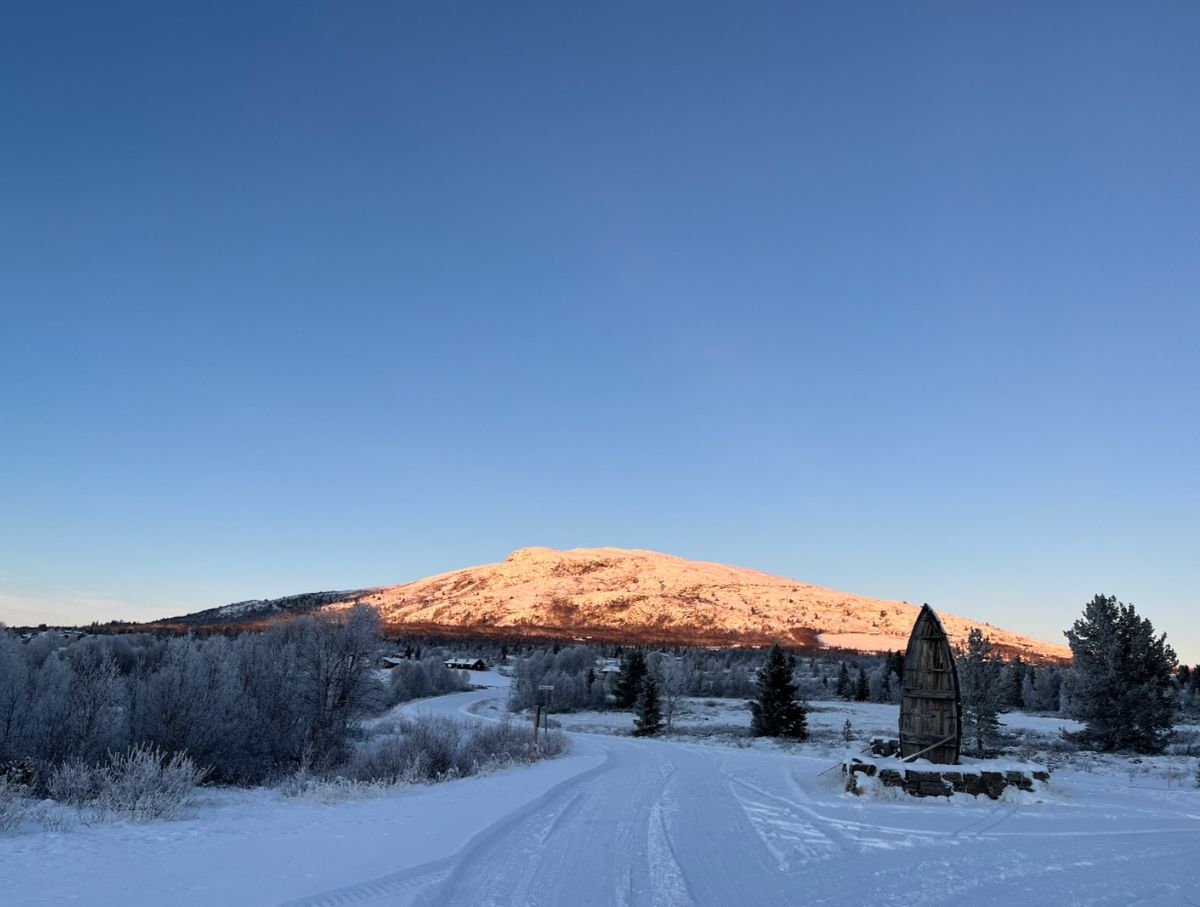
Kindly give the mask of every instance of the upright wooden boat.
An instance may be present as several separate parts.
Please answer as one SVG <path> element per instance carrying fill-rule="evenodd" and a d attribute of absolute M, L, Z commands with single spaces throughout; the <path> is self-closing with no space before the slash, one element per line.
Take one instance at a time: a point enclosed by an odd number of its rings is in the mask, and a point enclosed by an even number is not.
<path fill-rule="evenodd" d="M 918 756 L 938 764 L 956 764 L 959 758 L 961 742 L 961 707 L 958 677 L 949 640 L 935 612 L 927 603 L 921 609 L 910 636 L 905 657 L 900 716 L 900 748 L 902 757 Z"/>

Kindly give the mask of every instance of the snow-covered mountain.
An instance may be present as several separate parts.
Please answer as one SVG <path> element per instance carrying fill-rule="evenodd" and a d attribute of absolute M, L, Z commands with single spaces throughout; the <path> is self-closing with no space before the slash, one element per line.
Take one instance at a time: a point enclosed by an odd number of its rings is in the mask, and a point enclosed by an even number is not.
<path fill-rule="evenodd" d="M 377 607 L 388 626 L 412 631 L 571 637 L 624 641 L 666 641 L 695 644 L 766 644 L 776 640 L 797 645 L 821 644 L 871 651 L 903 648 L 920 607 L 906 602 L 866 598 L 744 568 L 687 559 L 651 551 L 614 548 L 558 549 L 535 547 L 516 550 L 502 562 L 467 568 L 403 584 L 345 593 L 343 600 L 319 606 L 323 609 L 342 609 L 360 601 Z M 959 643 L 977 625 L 1002 649 L 1038 659 L 1068 657 L 1067 648 L 939 611 L 949 636 Z"/>
<path fill-rule="evenodd" d="M 339 602 L 359 594 L 358 590 L 344 591 L 329 591 L 299 594 L 273 599 L 248 600 L 208 609 L 183 616 L 164 619 L 156 624 L 187 627 L 266 622 L 286 615 L 310 612 L 332 603 Z"/>

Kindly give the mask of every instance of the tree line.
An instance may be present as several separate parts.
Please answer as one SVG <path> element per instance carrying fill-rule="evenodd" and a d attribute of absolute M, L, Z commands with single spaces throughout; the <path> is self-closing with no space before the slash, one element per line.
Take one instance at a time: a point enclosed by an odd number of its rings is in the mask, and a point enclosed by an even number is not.
<path fill-rule="evenodd" d="M 320 772 L 346 759 L 359 719 L 404 699 L 465 687 L 462 676 L 435 662 L 405 664 L 385 683 L 374 668 L 380 645 L 377 614 L 365 607 L 357 607 L 333 616 L 294 618 L 261 631 L 228 636 L 182 636 L 163 638 L 147 635 L 89 637 L 64 645 L 37 638 L 25 644 L 9 633 L 0 633 L 0 763 L 21 763 L 46 769 L 69 762 L 96 763 L 111 753 L 148 745 L 167 753 L 186 752 L 217 781 L 249 785 L 288 775 L 303 767 Z"/>
<path fill-rule="evenodd" d="M 1016 663 L 1006 665 L 993 653 L 990 641 L 974 628 L 957 660 L 962 699 L 964 735 L 979 756 L 995 745 L 999 732 L 999 715 L 1032 702 L 1048 707 L 1057 698 L 1058 712 L 1083 722 L 1083 729 L 1063 735 L 1080 746 L 1101 751 L 1162 752 L 1168 743 L 1180 711 L 1197 708 L 1196 672 L 1180 665 L 1164 634 L 1156 634 L 1150 620 L 1139 615 L 1133 605 L 1120 602 L 1115 597 L 1097 594 L 1086 605 L 1082 616 L 1065 632 L 1072 654 L 1071 668 L 1064 670 L 1054 667 L 1036 669 Z"/>

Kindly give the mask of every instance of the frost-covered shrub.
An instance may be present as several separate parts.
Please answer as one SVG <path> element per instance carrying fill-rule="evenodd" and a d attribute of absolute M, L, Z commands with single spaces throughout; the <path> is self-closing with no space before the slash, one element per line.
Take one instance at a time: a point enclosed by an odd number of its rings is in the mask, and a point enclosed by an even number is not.
<path fill-rule="evenodd" d="M 389 679 L 388 700 L 392 705 L 420 698 L 471 689 L 468 673 L 447 668 L 439 657 L 431 657 L 420 661 L 414 660 L 402 661 L 391 670 Z"/>
<path fill-rule="evenodd" d="M 177 816 L 195 789 L 208 772 L 198 766 L 184 753 L 168 755 L 154 747 L 138 745 L 123 753 L 112 756 L 110 764 L 103 769 L 103 780 L 97 801 L 105 811 L 139 822 Z"/>
<path fill-rule="evenodd" d="M 397 735 L 372 742 L 360 748 L 343 767 L 342 773 L 356 782 L 380 782 L 388 784 L 407 782 L 429 782 L 469 776 L 485 770 L 523 762 L 529 763 L 566 752 L 568 740 L 561 732 L 550 731 L 544 734 L 535 750 L 528 730 L 506 722 L 494 725 L 477 725 L 445 717 L 422 717 L 406 720 Z"/>
<path fill-rule="evenodd" d="M 387 742 L 374 753 L 372 763 L 378 768 L 384 769 L 386 774 L 371 779 L 434 781 L 461 774 L 455 757 L 466 729 L 462 722 L 442 717 L 422 717 L 409 722 L 402 737 Z"/>
<path fill-rule="evenodd" d="M 102 770 L 97 767 L 78 760 L 74 760 L 60 764 L 52 771 L 47 782 L 47 792 L 53 800 L 71 807 L 80 812 L 86 807 L 94 806 L 100 794 L 104 779 Z"/>
<path fill-rule="evenodd" d="M 65 763 L 102 764 L 108 752 L 149 745 L 166 752 L 188 752 L 197 763 L 210 769 L 215 780 L 244 784 L 290 775 L 303 763 L 326 768 L 344 759 L 359 721 L 384 706 L 383 688 L 372 665 L 377 647 L 377 616 L 368 608 L 355 608 L 327 616 L 298 618 L 260 633 L 243 633 L 233 638 L 188 636 L 162 640 L 148 635 L 87 638 L 66 643 L 54 633 L 25 643 L 0 629 L 0 763 L 30 760 L 49 769 Z"/>
<path fill-rule="evenodd" d="M 326 778 L 312 775 L 309 771 L 301 771 L 284 781 L 279 788 L 281 795 L 288 799 L 299 799 L 329 805 L 355 800 L 368 799 L 380 796 L 387 791 L 387 785 L 382 782 L 368 781 L 360 781 L 343 777 Z"/>
<path fill-rule="evenodd" d="M 546 732 L 539 738 L 537 758 L 546 758 L 566 754 L 570 749 L 570 742 L 568 737 L 560 731 L 551 730 Z M 530 758 L 531 762 L 537 760 Z"/>
<path fill-rule="evenodd" d="M 0 834 L 12 830 L 22 823 L 29 811 L 31 804 L 24 786 L 9 782 L 4 776 L 0 774 Z"/>
<path fill-rule="evenodd" d="M 48 792 L 52 798 L 81 812 L 90 811 L 98 818 L 115 816 L 138 822 L 177 816 L 207 772 L 184 753 L 169 755 L 152 746 L 139 745 L 119 754 L 110 754 L 107 764 L 91 764 L 78 760 L 63 763 L 54 769 L 47 783 Z"/>

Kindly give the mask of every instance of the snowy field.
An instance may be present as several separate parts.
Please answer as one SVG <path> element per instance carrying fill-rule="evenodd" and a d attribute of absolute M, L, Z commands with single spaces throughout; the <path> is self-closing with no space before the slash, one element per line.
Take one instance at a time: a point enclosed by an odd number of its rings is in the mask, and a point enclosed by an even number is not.
<path fill-rule="evenodd" d="M 630 725 L 630 716 L 606 712 L 554 717 L 565 726 L 604 731 L 573 734 L 570 756 L 448 783 L 395 788 L 343 802 L 286 799 L 278 791 L 205 790 L 188 819 L 139 825 L 112 824 L 0 838 L 0 903 L 118 905 L 392 904 L 397 905 L 551 905 L 1068 904 L 1200 904 L 1200 793 L 1191 777 L 1196 761 L 1176 758 L 1170 787 L 1167 758 L 1077 757 L 1057 767 L 1048 790 L 995 802 L 956 794 L 951 800 L 845 794 L 834 761 L 848 749 L 839 736 L 848 716 L 857 736 L 894 735 L 896 707 L 861 703 L 818 704 L 809 721 L 819 742 L 800 746 L 736 740 L 749 717 L 740 701 L 694 700 L 678 721 L 683 734 L 672 740 L 641 740 L 617 734 Z M 494 687 L 408 704 L 405 711 L 487 718 L 503 710 L 505 679 L 494 675 Z M 1066 721 L 1013 714 L 1005 719 L 1012 732 L 1048 742 Z M 694 736 L 702 727 L 719 730 L 715 739 Z"/>
<path fill-rule="evenodd" d="M 842 735 L 845 721 L 850 720 L 854 740 L 864 744 L 874 737 L 897 737 L 899 705 L 866 702 L 820 701 L 809 703 L 808 725 L 814 744 L 829 743 L 844 747 Z M 688 698 L 681 702 L 674 717 L 673 730 L 683 737 L 722 735 L 741 737 L 749 730 L 751 716 L 747 701 L 743 699 Z M 568 731 L 586 733 L 625 733 L 633 727 L 633 716 L 630 712 L 588 711 L 549 716 L 551 723 Z M 1079 722 L 1055 716 L 1032 715 L 1017 712 L 1001 715 L 1002 730 L 1007 734 L 1024 734 L 1049 741 L 1057 737 L 1061 729 L 1072 731 L 1080 729 Z M 504 703 L 500 700 L 486 700 L 473 709 L 485 717 L 498 718 L 504 714 Z"/>

